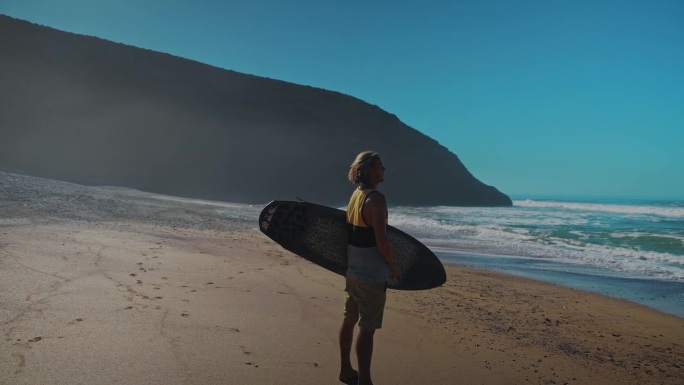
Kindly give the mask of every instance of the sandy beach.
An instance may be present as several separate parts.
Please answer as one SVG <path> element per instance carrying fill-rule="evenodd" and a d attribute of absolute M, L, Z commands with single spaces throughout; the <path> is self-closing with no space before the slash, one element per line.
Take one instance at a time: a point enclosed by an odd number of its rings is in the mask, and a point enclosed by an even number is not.
<path fill-rule="evenodd" d="M 341 320 L 343 279 L 289 253 L 258 232 L 252 207 L 167 197 L 114 188 L 92 188 L 10 174 L 0 174 L 0 384 L 336 384 L 338 371 L 337 333 Z M 416 292 L 389 291 L 384 328 L 377 332 L 372 373 L 377 384 L 684 384 L 684 320 L 625 301 L 492 272 L 448 266 L 448 284 L 435 290 Z"/>

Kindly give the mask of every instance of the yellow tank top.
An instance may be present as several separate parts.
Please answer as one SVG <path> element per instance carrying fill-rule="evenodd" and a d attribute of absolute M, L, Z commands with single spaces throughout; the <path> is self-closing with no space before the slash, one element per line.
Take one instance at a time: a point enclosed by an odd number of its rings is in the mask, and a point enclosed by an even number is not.
<path fill-rule="evenodd" d="M 355 189 L 350 199 L 347 209 L 347 222 L 353 225 L 361 227 L 368 227 L 363 219 L 362 212 L 363 207 L 368 194 L 377 190 L 373 189 Z"/>
<path fill-rule="evenodd" d="M 372 247 L 376 246 L 374 233 L 371 227 L 365 223 L 362 212 L 367 196 L 377 190 L 371 189 L 356 189 L 350 199 L 347 209 L 348 237 L 348 243 L 358 247 Z"/>

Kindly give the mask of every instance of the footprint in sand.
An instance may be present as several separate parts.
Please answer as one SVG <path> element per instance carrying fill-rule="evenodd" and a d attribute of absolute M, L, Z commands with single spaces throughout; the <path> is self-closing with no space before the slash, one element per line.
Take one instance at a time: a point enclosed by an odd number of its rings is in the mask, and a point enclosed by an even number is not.
<path fill-rule="evenodd" d="M 18 354 L 14 353 L 13 356 L 17 356 L 19 359 L 19 367 L 15 372 L 15 374 L 19 374 L 23 372 L 23 368 L 25 367 L 26 363 L 25 355 L 23 354 Z"/>
<path fill-rule="evenodd" d="M 246 346 L 240 346 L 241 349 L 243 354 L 248 355 L 252 355 L 255 353 L 248 351 Z"/>

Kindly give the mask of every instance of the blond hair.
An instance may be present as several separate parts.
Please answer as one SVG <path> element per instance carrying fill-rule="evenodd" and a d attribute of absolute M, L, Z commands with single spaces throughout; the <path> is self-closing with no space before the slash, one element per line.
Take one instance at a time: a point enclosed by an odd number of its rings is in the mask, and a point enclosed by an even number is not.
<path fill-rule="evenodd" d="M 362 183 L 368 176 L 368 169 L 373 167 L 375 160 L 381 156 L 377 153 L 372 151 L 364 151 L 359 154 L 351 165 L 349 171 L 348 178 L 352 183 L 357 184 Z"/>

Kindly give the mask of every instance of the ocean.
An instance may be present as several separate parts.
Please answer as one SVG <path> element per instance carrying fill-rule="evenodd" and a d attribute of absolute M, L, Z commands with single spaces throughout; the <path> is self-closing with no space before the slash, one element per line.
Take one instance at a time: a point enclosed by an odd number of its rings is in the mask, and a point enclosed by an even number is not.
<path fill-rule="evenodd" d="M 660 311 L 684 317 L 684 201 L 663 200 L 587 199 L 566 200 L 546 199 L 515 199 L 512 207 L 481 208 L 459 207 L 390 207 L 389 223 L 419 239 L 434 251 L 443 262 L 492 270 L 599 293 L 636 302 Z"/>

